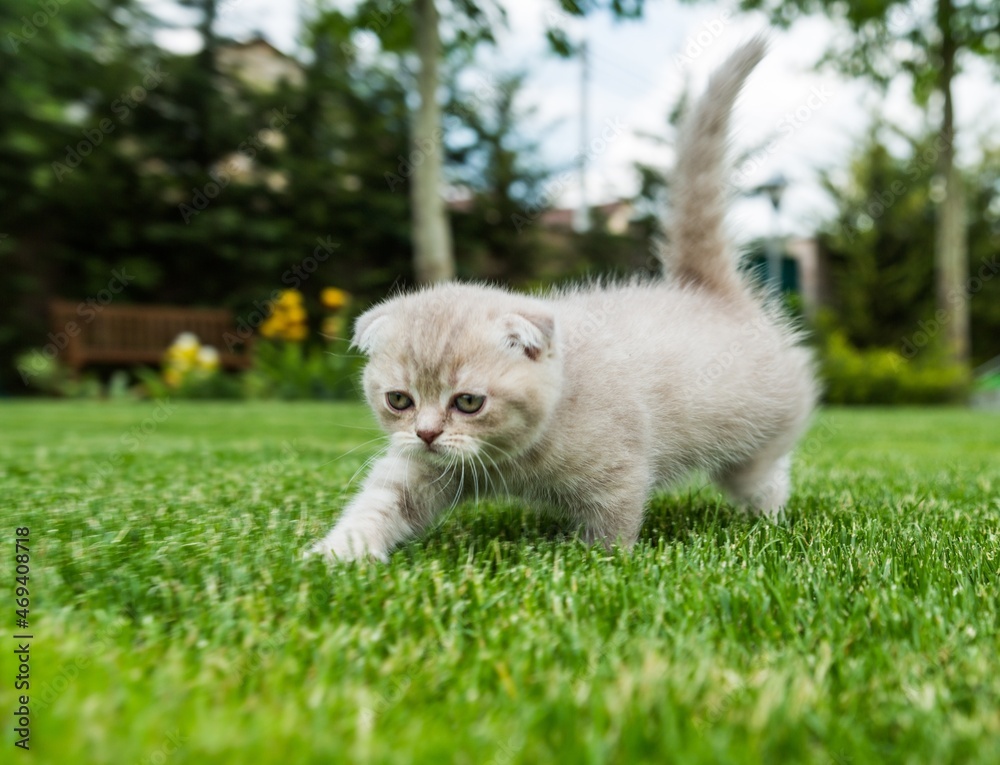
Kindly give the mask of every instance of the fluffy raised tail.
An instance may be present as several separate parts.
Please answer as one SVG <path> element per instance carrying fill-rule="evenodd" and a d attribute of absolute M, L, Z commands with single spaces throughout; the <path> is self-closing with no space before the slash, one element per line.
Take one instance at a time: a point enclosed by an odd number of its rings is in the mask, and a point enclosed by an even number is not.
<path fill-rule="evenodd" d="M 671 186 L 672 205 L 668 221 L 669 251 L 663 258 L 665 270 L 680 281 L 695 284 L 716 292 L 729 293 L 740 289 L 736 259 L 731 253 L 725 232 L 725 218 L 728 190 L 724 178 L 727 167 L 729 117 L 745 80 L 766 53 L 766 38 L 759 35 L 736 51 L 712 76 L 706 92 L 683 120 L 679 133 L 675 174 Z"/>

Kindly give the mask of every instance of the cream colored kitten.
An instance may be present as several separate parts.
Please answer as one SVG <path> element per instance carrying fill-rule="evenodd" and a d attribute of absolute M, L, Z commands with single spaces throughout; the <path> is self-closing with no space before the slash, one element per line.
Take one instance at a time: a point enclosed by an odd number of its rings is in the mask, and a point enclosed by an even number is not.
<path fill-rule="evenodd" d="M 650 491 L 695 469 L 705 470 L 738 501 L 773 518 L 788 499 L 790 453 L 813 408 L 816 392 L 810 357 L 785 319 L 768 307 L 742 279 L 724 235 L 726 146 L 729 115 L 744 80 L 765 53 L 764 40 L 756 39 L 737 51 L 711 79 L 707 93 L 685 121 L 679 141 L 671 232 L 672 253 L 664 259 L 669 279 L 605 286 L 591 285 L 538 297 L 475 284 L 446 284 L 395 297 L 369 310 L 356 321 L 354 344 L 370 357 L 362 379 L 366 398 L 390 437 L 390 444 L 330 533 L 307 551 L 330 559 L 387 558 L 394 546 L 426 529 L 443 510 L 462 498 L 500 492 L 559 507 L 578 522 L 584 539 L 631 546 L 637 539 Z"/>

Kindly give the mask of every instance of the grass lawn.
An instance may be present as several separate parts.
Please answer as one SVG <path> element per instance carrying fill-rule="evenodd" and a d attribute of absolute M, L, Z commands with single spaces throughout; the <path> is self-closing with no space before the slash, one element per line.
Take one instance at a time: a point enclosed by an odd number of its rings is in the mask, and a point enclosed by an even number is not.
<path fill-rule="evenodd" d="M 639 545 L 630 555 L 585 548 L 556 521 L 541 519 L 515 503 L 461 507 L 426 538 L 399 549 L 388 565 L 360 564 L 327 571 L 321 562 L 300 563 L 295 555 L 333 523 L 353 474 L 376 445 L 363 407 L 345 404 L 176 404 L 171 411 L 138 404 L 7 402 L 0 405 L 0 568 L 5 578 L 0 683 L 4 761 L 94 765 L 102 763 L 458 763 L 478 765 L 521 763 L 1000 763 L 1000 498 L 1000 416 L 959 410 L 840 410 L 823 412 L 799 453 L 790 519 L 783 527 L 746 519 L 699 485 L 654 500 Z M 16 527 L 30 528 L 31 751 L 14 752 L 14 544 Z"/>

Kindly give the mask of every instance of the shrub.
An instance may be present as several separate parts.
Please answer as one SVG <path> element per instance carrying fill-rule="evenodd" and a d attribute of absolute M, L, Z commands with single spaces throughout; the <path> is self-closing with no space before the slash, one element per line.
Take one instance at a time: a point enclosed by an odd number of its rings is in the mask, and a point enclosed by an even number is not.
<path fill-rule="evenodd" d="M 260 340 L 254 347 L 254 366 L 243 375 L 244 391 L 249 398 L 308 399 L 344 399 L 357 398 L 357 382 L 364 357 L 349 352 L 347 340 L 336 339 L 323 346 L 306 346 L 300 343 Z"/>
<path fill-rule="evenodd" d="M 825 402 L 833 404 L 881 404 L 885 405 L 949 403 L 964 400 L 969 388 L 968 374 L 963 367 L 943 360 L 939 354 L 928 353 L 918 360 L 907 359 L 894 349 L 879 348 L 859 349 L 853 346 L 842 330 L 832 329 L 823 333 L 820 351 L 821 373 L 825 386 Z"/>
<path fill-rule="evenodd" d="M 18 357 L 15 363 L 16 369 L 29 371 L 23 378 L 27 385 L 43 393 L 51 396 L 71 398 L 101 398 L 103 390 L 101 383 L 93 374 L 81 375 L 74 375 L 70 368 L 62 364 L 55 358 L 51 358 L 39 351 L 28 351 Z"/>

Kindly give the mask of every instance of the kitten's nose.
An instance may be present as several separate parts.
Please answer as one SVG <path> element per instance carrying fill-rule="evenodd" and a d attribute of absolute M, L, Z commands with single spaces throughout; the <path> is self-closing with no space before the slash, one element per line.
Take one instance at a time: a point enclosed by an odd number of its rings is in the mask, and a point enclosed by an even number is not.
<path fill-rule="evenodd" d="M 431 445 L 436 438 L 443 432 L 441 429 L 418 429 L 416 433 L 427 445 Z"/>

